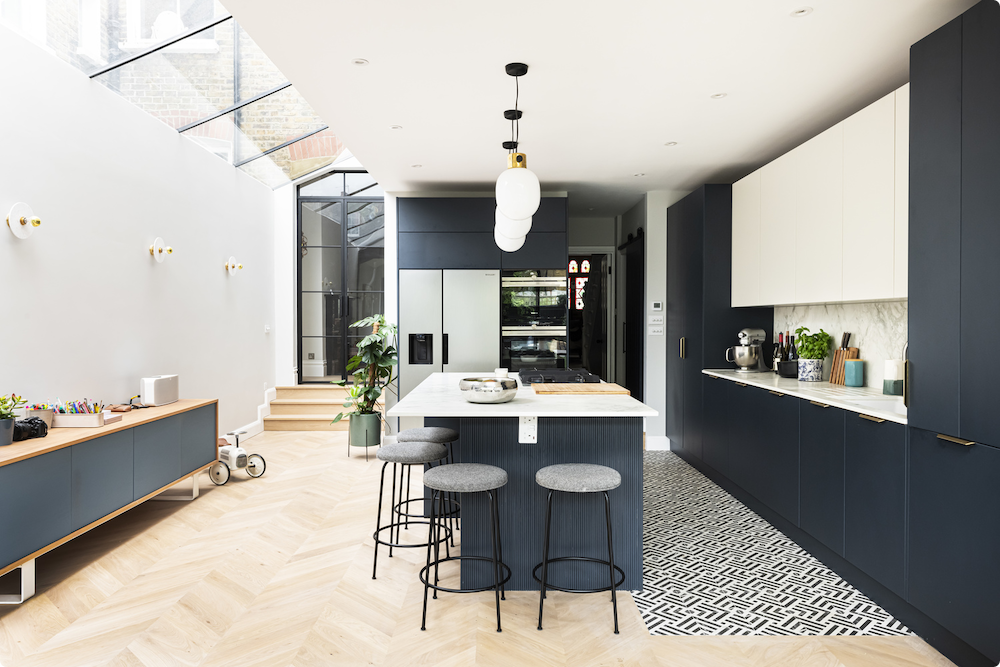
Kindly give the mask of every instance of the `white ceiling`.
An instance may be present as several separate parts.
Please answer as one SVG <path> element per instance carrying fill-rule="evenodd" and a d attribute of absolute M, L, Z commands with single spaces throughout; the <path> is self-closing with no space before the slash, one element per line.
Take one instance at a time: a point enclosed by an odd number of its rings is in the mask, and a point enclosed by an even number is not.
<path fill-rule="evenodd" d="M 371 0 L 224 0 L 225 5 L 387 191 L 490 191 L 506 160 L 502 142 L 509 138 L 510 126 L 501 113 L 514 104 L 514 80 L 503 72 L 506 62 L 525 62 L 531 69 L 521 80 L 521 147 L 546 191 L 568 190 L 572 216 L 619 215 L 651 189 L 684 193 L 706 182 L 732 182 L 908 81 L 908 46 L 975 4 L 975 0 L 541 0 L 526 2 Z M 790 12 L 806 5 L 815 10 L 803 18 L 790 18 Z M 352 65 L 353 58 L 368 59 L 368 66 Z M 728 94 L 723 100 L 709 98 L 720 91 Z"/>

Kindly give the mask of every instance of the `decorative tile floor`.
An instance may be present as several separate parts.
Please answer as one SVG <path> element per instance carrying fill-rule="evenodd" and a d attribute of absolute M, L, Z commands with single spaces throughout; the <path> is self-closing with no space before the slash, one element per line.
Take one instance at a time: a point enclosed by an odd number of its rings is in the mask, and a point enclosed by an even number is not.
<path fill-rule="evenodd" d="M 909 635 L 906 627 L 775 528 L 677 456 L 667 450 L 644 453 L 644 591 L 633 595 L 651 635 Z"/>

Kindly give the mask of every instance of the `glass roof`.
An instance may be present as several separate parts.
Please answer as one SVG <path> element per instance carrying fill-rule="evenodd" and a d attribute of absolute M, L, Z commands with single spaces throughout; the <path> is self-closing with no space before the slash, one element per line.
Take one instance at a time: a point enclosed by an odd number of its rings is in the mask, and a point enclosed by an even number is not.
<path fill-rule="evenodd" d="M 72 1 L 0 0 L 0 22 L 20 33 L 223 159 L 274 188 L 332 163 L 345 150 L 335 135 L 222 5 L 214 0 L 79 0 Z"/>

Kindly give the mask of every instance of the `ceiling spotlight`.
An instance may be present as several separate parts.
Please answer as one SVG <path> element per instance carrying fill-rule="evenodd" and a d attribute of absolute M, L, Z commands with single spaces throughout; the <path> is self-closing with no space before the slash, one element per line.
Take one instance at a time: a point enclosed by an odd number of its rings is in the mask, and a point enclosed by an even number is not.
<path fill-rule="evenodd" d="M 671 141 L 664 144 L 664 145 L 668 147 L 673 147 L 679 144 L 675 141 Z"/>
<path fill-rule="evenodd" d="M 422 168 L 423 165 L 421 164 L 415 164 L 411 165 L 411 168 Z"/>
<path fill-rule="evenodd" d="M 727 97 L 727 93 L 716 93 L 709 96 L 713 99 L 722 99 L 726 97 Z"/>
<path fill-rule="evenodd" d="M 639 172 L 641 173 L 634 173 L 633 176 L 636 177 L 643 177 L 647 174 Z"/>
<path fill-rule="evenodd" d="M 812 13 L 813 9 L 812 7 L 802 7 L 795 10 L 790 13 L 790 16 L 794 18 L 804 17 Z"/>
<path fill-rule="evenodd" d="M 351 60 L 351 64 L 358 66 L 366 66 L 370 63 L 368 60 L 361 58 L 355 58 Z"/>
<path fill-rule="evenodd" d="M 391 125 L 390 128 L 392 130 L 400 130 L 404 128 L 400 125 Z"/>

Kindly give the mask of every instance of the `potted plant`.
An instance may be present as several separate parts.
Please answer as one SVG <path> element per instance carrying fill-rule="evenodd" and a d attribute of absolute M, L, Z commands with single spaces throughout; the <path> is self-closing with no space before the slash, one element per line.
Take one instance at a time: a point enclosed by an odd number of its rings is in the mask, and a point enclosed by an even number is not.
<path fill-rule="evenodd" d="M 799 327 L 796 331 L 796 337 L 798 357 L 798 381 L 823 381 L 823 363 L 829 351 L 832 339 L 821 327 L 820 332 L 813 334 L 809 333 L 809 329 L 805 327 Z"/>
<path fill-rule="evenodd" d="M 10 445 L 13 441 L 14 428 L 14 424 L 16 416 L 14 411 L 22 406 L 27 402 L 19 396 L 12 394 L 9 396 L 0 396 L 0 446 Z"/>
<path fill-rule="evenodd" d="M 352 328 L 372 327 L 372 331 L 357 344 L 358 353 L 349 360 L 345 370 L 353 374 L 354 382 L 349 387 L 348 398 L 342 406 L 354 409 L 350 412 L 340 412 L 331 423 L 337 423 L 347 415 L 349 419 L 349 446 L 361 446 L 368 447 L 380 444 L 383 417 L 379 400 L 386 388 L 392 389 L 391 384 L 396 378 L 398 366 L 398 353 L 396 345 L 397 327 L 386 322 L 384 315 L 378 314 L 351 324 Z M 345 386 L 349 382 L 345 379 L 334 384 Z"/>

